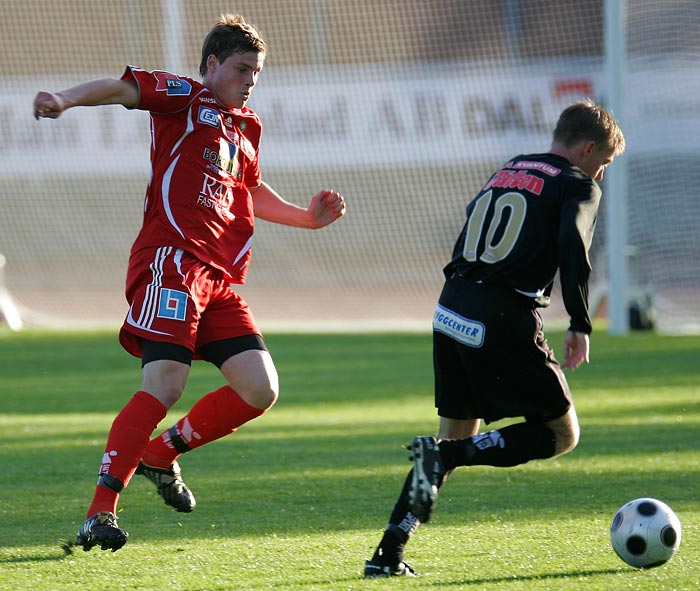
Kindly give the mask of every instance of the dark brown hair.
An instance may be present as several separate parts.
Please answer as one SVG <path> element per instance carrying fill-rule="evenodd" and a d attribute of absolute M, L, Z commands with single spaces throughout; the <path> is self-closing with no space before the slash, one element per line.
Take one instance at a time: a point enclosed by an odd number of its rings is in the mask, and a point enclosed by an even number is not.
<path fill-rule="evenodd" d="M 199 70 L 202 77 L 207 73 L 207 60 L 210 55 L 215 55 L 220 63 L 233 54 L 241 54 L 251 51 L 266 53 L 266 45 L 259 32 L 251 25 L 247 23 L 241 15 L 224 14 L 219 17 L 217 23 L 204 40 L 202 48 L 202 57 Z"/>

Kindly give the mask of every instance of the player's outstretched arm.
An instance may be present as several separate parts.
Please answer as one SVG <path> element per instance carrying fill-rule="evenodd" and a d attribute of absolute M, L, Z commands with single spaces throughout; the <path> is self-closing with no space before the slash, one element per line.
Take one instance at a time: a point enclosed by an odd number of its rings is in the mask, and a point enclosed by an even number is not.
<path fill-rule="evenodd" d="M 320 228 L 328 225 L 344 215 L 346 208 L 344 197 L 335 191 L 323 190 L 313 196 L 308 207 L 304 208 L 286 201 L 267 184 L 263 183 L 252 192 L 255 216 L 264 220 L 291 226 L 312 229 Z"/>
<path fill-rule="evenodd" d="M 56 93 L 42 91 L 36 94 L 33 105 L 35 119 L 45 118 L 56 119 L 67 109 L 76 106 L 92 106 L 114 104 L 120 104 L 126 107 L 134 107 L 138 101 L 138 89 L 135 82 L 111 78 L 106 78 L 86 82 Z"/>
<path fill-rule="evenodd" d="M 567 368 L 574 370 L 579 367 L 582 363 L 589 363 L 589 351 L 590 343 L 588 334 L 569 330 L 566 334 L 564 342 L 564 348 L 563 352 L 564 360 L 561 364 L 562 368 Z"/>

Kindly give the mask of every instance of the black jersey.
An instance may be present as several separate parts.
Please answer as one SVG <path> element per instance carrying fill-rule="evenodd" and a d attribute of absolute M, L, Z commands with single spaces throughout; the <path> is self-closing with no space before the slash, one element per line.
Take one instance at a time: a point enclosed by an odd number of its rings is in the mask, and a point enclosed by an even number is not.
<path fill-rule="evenodd" d="M 548 153 L 516 156 L 497 171 L 466 209 L 467 221 L 455 245 L 451 262 L 444 268 L 447 276 L 457 273 L 477 282 L 511 288 L 533 299 L 535 305 L 543 307 L 548 305 L 554 279 L 559 268 L 564 303 L 571 320 L 570 329 L 578 332 L 591 333 L 591 323 L 588 311 L 588 280 L 591 269 L 588 254 L 596 222 L 601 191 L 594 179 L 562 157 Z"/>

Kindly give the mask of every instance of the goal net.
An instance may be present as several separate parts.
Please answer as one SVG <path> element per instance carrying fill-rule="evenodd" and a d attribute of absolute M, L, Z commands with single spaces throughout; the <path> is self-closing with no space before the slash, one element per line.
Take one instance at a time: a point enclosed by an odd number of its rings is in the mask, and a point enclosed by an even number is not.
<path fill-rule="evenodd" d="M 26 325 L 81 327 L 119 325 L 127 309 L 122 290 L 129 250 L 139 228 L 148 173 L 149 115 L 115 106 L 72 109 L 56 120 L 33 120 L 31 104 L 37 90 L 60 90 L 87 79 L 120 76 L 127 63 L 197 77 L 202 40 L 222 11 L 239 11 L 262 32 L 270 50 L 251 103 L 265 125 L 260 158 L 264 179 L 289 200 L 304 205 L 321 188 L 333 188 L 345 195 L 349 211 L 339 223 L 314 232 L 257 222 L 248 284 L 240 288 L 263 330 L 369 330 L 428 329 L 442 282 L 441 272 L 464 220 L 464 209 L 495 168 L 517 153 L 547 151 L 558 113 L 571 101 L 588 97 L 606 103 L 604 0 L 282 0 L 240 0 L 233 5 L 202 0 L 3 0 L 3 18 L 8 25 L 0 42 L 3 57 L 0 118 L 3 141 L 0 163 L 0 254 L 6 258 L 3 287 Z M 700 207 L 696 192 L 700 179 L 700 4 L 695 0 L 636 0 L 628 3 L 623 127 L 628 141 L 626 195 L 604 194 L 604 199 L 623 199 L 627 205 L 631 298 L 652 298 L 658 330 L 700 332 Z M 598 314 L 605 315 L 608 226 L 603 205 L 592 252 L 592 298 Z M 557 290 L 545 316 L 551 323 L 567 321 Z"/>

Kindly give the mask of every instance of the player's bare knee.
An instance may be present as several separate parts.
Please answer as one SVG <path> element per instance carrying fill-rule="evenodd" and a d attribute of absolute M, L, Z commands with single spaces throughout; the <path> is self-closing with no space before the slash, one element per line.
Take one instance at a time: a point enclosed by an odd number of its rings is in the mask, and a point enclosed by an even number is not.
<path fill-rule="evenodd" d="M 239 391 L 239 395 L 250 405 L 261 410 L 266 410 L 272 407 L 278 399 L 278 390 L 272 387 L 258 387 L 243 391 Z"/>
<path fill-rule="evenodd" d="M 580 433 L 580 429 L 576 413 L 572 406 L 565 415 L 546 424 L 553 431 L 556 440 L 555 445 L 555 456 L 562 455 L 571 451 L 576 447 L 579 441 Z"/>
<path fill-rule="evenodd" d="M 142 385 L 142 389 L 150 394 L 164 405 L 168 409 L 172 407 L 180 398 L 183 392 L 183 388 L 178 385 L 165 383 L 156 385 L 152 384 L 148 385 Z"/>
<path fill-rule="evenodd" d="M 262 392 L 258 393 L 258 398 L 260 401 L 260 403 L 265 405 L 264 408 L 267 409 L 273 406 L 276 402 L 278 398 L 278 391 L 272 388 L 270 388 Z M 261 405 L 259 408 L 263 408 Z"/>
<path fill-rule="evenodd" d="M 573 450 L 578 445 L 580 433 L 579 428 L 577 423 L 572 425 L 568 425 L 567 428 L 553 429 L 556 438 L 555 451 L 555 456 L 563 455 Z"/>

